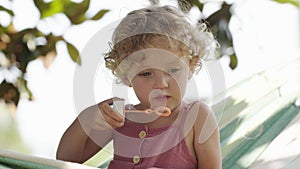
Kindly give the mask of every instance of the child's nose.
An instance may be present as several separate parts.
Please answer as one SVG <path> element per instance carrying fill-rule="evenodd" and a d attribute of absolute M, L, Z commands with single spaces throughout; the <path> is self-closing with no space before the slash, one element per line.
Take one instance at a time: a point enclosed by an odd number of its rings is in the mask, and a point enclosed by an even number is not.
<path fill-rule="evenodd" d="M 156 73 L 154 87 L 156 89 L 162 89 L 168 87 L 168 85 L 169 77 L 167 73 L 163 71 L 159 71 Z"/>

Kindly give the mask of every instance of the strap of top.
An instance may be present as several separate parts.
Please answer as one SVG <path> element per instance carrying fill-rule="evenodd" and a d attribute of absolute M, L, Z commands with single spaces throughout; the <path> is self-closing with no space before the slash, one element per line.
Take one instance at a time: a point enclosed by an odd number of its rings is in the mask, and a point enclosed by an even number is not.
<path fill-rule="evenodd" d="M 179 123 L 181 124 L 184 124 L 186 120 L 186 119 L 188 116 L 192 107 L 198 102 L 200 101 L 193 101 L 195 102 L 188 103 L 184 106 L 182 112 L 180 114 L 179 119 L 180 117 L 179 121 L 180 119 Z"/>

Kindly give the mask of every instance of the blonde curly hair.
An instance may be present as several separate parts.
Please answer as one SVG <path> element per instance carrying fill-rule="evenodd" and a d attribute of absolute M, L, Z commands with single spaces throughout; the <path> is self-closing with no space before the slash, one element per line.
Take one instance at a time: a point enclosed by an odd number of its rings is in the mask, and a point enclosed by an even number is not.
<path fill-rule="evenodd" d="M 136 51 L 148 48 L 161 48 L 172 52 L 180 57 L 188 57 L 190 64 L 189 66 L 192 71 L 200 70 L 202 66 L 202 59 L 205 58 L 215 51 L 217 43 L 212 34 L 207 28 L 206 23 L 200 23 L 194 27 L 186 15 L 177 8 L 170 6 L 150 6 L 148 7 L 130 12 L 120 23 L 115 29 L 110 46 L 110 51 L 106 53 L 104 58 L 105 60 L 106 67 L 111 70 L 113 74 L 120 78 L 122 76 L 116 72 L 116 70 L 123 59 Z"/>

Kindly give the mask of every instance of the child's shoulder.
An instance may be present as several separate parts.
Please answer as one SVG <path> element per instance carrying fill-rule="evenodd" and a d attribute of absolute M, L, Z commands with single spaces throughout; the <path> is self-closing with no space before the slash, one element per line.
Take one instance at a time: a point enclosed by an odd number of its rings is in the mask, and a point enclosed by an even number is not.
<path fill-rule="evenodd" d="M 199 100 L 197 100 L 192 102 L 186 103 L 186 106 L 188 110 L 192 110 L 197 112 L 197 114 L 207 115 L 212 112 L 212 110 L 210 106 L 204 102 Z"/>
<path fill-rule="evenodd" d="M 203 126 L 207 119 L 215 118 L 215 115 L 212 109 L 209 105 L 202 101 L 197 101 L 199 100 L 195 101 L 194 101 L 187 104 L 187 109 L 190 115 L 194 117 L 192 119 L 196 120 L 194 124 L 195 125 L 201 128 Z"/>
<path fill-rule="evenodd" d="M 194 120 L 194 124 L 193 122 L 194 133 L 195 137 L 200 139 L 199 141 L 202 143 L 209 139 L 210 137 L 218 127 L 218 123 L 214 112 L 212 108 L 207 104 L 201 101 L 197 101 L 193 103 L 191 108 L 189 112 L 192 114 L 193 114 L 193 118 L 190 119 Z"/>

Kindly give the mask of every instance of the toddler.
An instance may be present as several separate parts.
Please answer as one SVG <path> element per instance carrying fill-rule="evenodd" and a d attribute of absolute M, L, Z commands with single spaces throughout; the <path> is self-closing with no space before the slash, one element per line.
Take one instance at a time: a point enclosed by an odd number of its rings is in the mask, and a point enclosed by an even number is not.
<path fill-rule="evenodd" d="M 120 83 L 132 87 L 139 101 L 138 104 L 119 105 L 117 109 L 111 106 L 117 102 L 122 103 L 123 99 L 115 97 L 103 101 L 84 110 L 65 132 L 60 142 L 57 152 L 57 159 L 83 163 L 95 154 L 103 149 L 103 147 L 113 140 L 114 156 L 108 167 L 110 169 L 136 169 L 157 168 L 188 169 L 207 168 L 220 169 L 222 165 L 218 126 L 212 109 L 204 103 L 198 100 L 191 102 L 183 100 L 188 80 L 201 68 L 201 60 L 213 51 L 216 43 L 212 35 L 206 28 L 204 24 L 200 24 L 196 27 L 192 25 L 186 16 L 175 7 L 167 6 L 152 6 L 130 12 L 120 23 L 114 31 L 111 48 L 109 52 L 105 54 L 106 67 L 110 69 L 117 78 Z"/>

